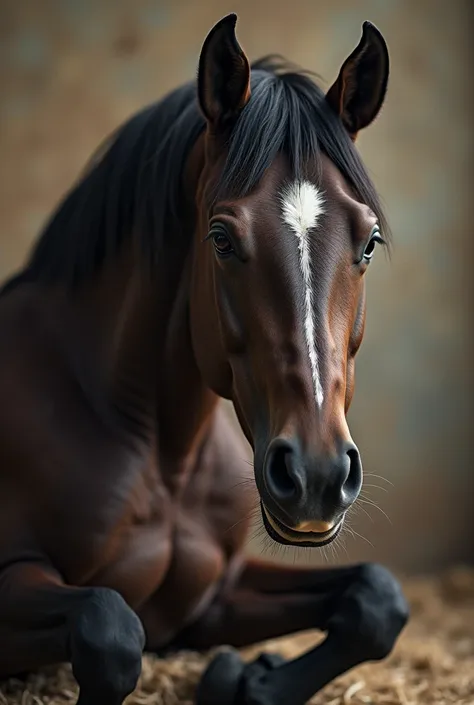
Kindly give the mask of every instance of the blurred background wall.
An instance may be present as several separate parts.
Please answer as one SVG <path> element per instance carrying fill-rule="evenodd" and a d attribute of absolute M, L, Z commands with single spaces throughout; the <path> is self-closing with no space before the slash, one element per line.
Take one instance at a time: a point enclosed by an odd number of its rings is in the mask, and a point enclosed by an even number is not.
<path fill-rule="evenodd" d="M 380 253 L 368 275 L 368 321 L 365 342 L 359 355 L 356 395 L 350 416 L 352 432 L 361 449 L 367 476 L 366 499 L 381 507 L 384 513 L 364 503 L 350 524 L 356 535 L 348 533 L 334 560 L 378 559 L 404 570 L 434 569 L 456 560 L 474 560 L 474 500 L 471 300 L 472 296 L 473 236 L 471 222 L 472 134 L 471 21 L 470 0 L 292 0 L 288 3 L 265 0 L 166 0 L 0 0 L 0 280 L 19 267 L 41 225 L 100 141 L 131 113 L 195 74 L 199 51 L 207 30 L 229 10 L 239 13 L 238 37 L 251 58 L 275 51 L 320 74 L 328 86 L 335 77 L 343 60 L 358 42 L 363 20 L 370 19 L 384 32 L 391 53 L 392 71 L 387 104 L 378 122 L 359 139 L 361 152 L 385 201 L 396 242 L 391 264 Z M 321 552 L 305 550 L 303 562 L 324 562 Z M 260 551 L 258 539 L 249 548 Z"/>

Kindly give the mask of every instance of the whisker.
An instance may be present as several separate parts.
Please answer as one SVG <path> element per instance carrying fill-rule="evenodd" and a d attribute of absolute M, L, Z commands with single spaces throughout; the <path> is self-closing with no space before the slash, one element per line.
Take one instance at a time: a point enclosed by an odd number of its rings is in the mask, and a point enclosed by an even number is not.
<path fill-rule="evenodd" d="M 360 538 L 366 542 L 373 548 L 375 548 L 371 541 L 356 531 L 351 527 L 347 527 L 353 537 L 357 537 Z"/>
<path fill-rule="evenodd" d="M 259 510 L 258 506 L 254 508 L 244 516 L 226 529 L 223 534 L 226 534 L 233 529 L 237 527 L 237 526 L 245 521 L 250 521 L 255 518 L 256 514 Z"/>
<path fill-rule="evenodd" d="M 266 537 L 268 537 L 268 535 L 263 523 L 258 523 L 255 527 L 250 537 L 252 541 L 262 540 Z"/>
<path fill-rule="evenodd" d="M 374 502 L 366 498 L 362 498 L 358 497 L 358 503 L 363 503 L 375 508 L 376 509 L 381 512 L 391 525 L 393 525 L 392 521 L 386 512 L 378 505 Z"/>
<path fill-rule="evenodd" d="M 394 483 L 382 476 L 372 473 L 365 473 L 365 477 L 372 477 L 383 480 L 384 481 L 393 487 L 395 487 Z"/>
<path fill-rule="evenodd" d="M 322 546 L 321 549 L 325 563 L 329 563 L 328 558 L 326 550 L 327 547 L 326 546 Z"/>
<path fill-rule="evenodd" d="M 365 500 L 360 500 L 360 498 L 354 506 L 353 504 L 353 510 L 354 512 L 359 510 L 363 511 L 368 518 L 373 524 L 374 520 L 373 518 L 370 514 L 363 506 L 361 506 L 362 503 L 366 503 Z"/>
<path fill-rule="evenodd" d="M 385 492 L 388 493 L 388 489 L 377 485 L 363 483 L 363 487 L 368 488 L 374 488 Z"/>
<path fill-rule="evenodd" d="M 344 537 L 343 532 L 340 532 L 340 533 L 336 539 L 337 542 L 338 540 L 339 546 L 340 544 L 348 557 L 349 557 L 349 553 L 346 544 L 345 535 Z"/>
<path fill-rule="evenodd" d="M 255 482 L 252 478 L 246 478 L 242 480 L 241 480 L 227 489 L 230 491 L 239 487 L 245 487 L 245 489 L 250 489 L 257 490 Z"/>
<path fill-rule="evenodd" d="M 337 545 L 335 541 L 328 545 L 331 551 L 333 561 L 336 561 L 338 556 L 337 555 Z"/>

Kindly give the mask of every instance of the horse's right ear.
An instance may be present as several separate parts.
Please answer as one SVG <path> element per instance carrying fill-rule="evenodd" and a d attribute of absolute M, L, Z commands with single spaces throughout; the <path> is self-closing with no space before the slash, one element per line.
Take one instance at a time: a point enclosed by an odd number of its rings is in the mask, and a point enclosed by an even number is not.
<path fill-rule="evenodd" d="M 250 98 L 250 68 L 248 59 L 236 39 L 235 30 L 237 18 L 236 14 L 230 14 L 218 22 L 209 33 L 203 45 L 199 61 L 198 78 L 198 98 L 201 109 L 212 131 L 216 133 L 230 128 Z"/>

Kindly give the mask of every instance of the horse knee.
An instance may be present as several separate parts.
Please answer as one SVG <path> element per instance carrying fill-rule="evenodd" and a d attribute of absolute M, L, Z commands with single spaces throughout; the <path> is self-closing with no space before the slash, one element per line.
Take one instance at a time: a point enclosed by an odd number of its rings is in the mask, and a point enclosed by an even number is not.
<path fill-rule="evenodd" d="M 354 581 L 344 594 L 341 606 L 331 621 L 331 627 L 345 635 L 344 642 L 347 648 L 365 660 L 381 660 L 390 654 L 400 633 L 408 621 L 409 615 L 409 608 L 399 583 L 390 572 L 381 565 L 368 563 L 361 565 Z"/>
<path fill-rule="evenodd" d="M 73 672 L 81 690 L 93 692 L 97 702 L 120 703 L 135 688 L 140 674 L 142 653 L 145 642 L 144 631 L 140 620 L 117 592 L 106 588 L 92 588 L 71 617 L 70 630 L 70 656 Z"/>

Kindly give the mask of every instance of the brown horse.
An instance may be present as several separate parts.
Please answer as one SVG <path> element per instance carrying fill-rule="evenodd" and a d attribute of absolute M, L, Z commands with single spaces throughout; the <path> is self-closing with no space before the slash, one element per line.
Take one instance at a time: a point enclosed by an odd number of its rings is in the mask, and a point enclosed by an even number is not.
<path fill-rule="evenodd" d="M 186 85 L 135 116 L 117 132 L 53 215 L 24 269 L 4 286 L 0 300 L 0 677 L 68 660 L 80 687 L 79 705 L 119 705 L 137 684 L 143 648 L 156 652 L 180 647 L 204 649 L 221 644 L 238 647 L 310 627 L 328 631 L 324 643 L 292 663 L 265 656 L 245 666 L 233 649 L 218 656 L 204 676 L 197 697 L 200 705 L 300 705 L 333 678 L 363 661 L 387 656 L 407 618 L 407 607 L 397 582 L 383 567 L 369 564 L 323 570 L 279 567 L 243 557 L 253 499 L 240 487 L 246 448 L 218 404 L 220 396 L 231 400 L 254 455 L 254 470 L 265 528 L 276 542 L 318 547 L 335 539 L 362 484 L 361 461 L 345 421 L 354 383 L 354 358 L 362 339 L 365 313 L 364 275 L 377 245 L 389 237 L 378 198 L 354 145 L 355 134 L 374 120 L 384 100 L 388 76 L 388 54 L 383 37 L 371 23 L 364 23 L 362 38 L 326 95 L 308 76 L 273 59 L 250 65 L 235 37 L 235 14 L 215 25 L 202 48 L 197 85 Z"/>

